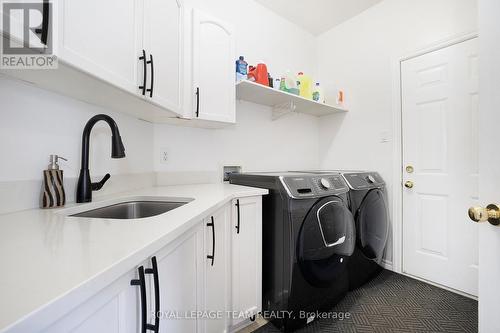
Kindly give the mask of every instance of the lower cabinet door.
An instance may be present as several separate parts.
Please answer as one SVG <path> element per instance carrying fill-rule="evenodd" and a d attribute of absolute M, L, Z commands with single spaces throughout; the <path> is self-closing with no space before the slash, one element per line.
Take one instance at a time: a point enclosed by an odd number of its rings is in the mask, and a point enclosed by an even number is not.
<path fill-rule="evenodd" d="M 201 332 L 201 322 L 195 312 L 202 310 L 199 305 L 200 289 L 199 282 L 202 280 L 204 259 L 203 257 L 203 238 L 204 226 L 200 226 L 187 232 L 155 254 L 157 259 L 160 296 L 160 327 L 159 332 L 166 333 L 176 332 L 183 333 L 183 332 L 190 333 Z"/>
<path fill-rule="evenodd" d="M 229 235 L 228 229 L 230 224 L 231 206 L 228 204 L 206 219 L 205 228 L 205 250 L 206 251 L 204 284 L 203 288 L 205 303 L 204 309 L 205 321 L 205 333 L 218 333 L 227 332 L 228 324 L 228 316 L 229 280 L 229 262 L 230 246 L 228 237 Z"/>
<path fill-rule="evenodd" d="M 141 318 L 141 307 L 139 293 L 139 287 L 130 285 L 131 280 L 138 278 L 137 270 L 134 269 L 107 287 L 96 295 L 41 332 L 52 333 L 64 333 L 68 332 L 81 333 L 96 332 L 119 333 L 135 333 L 140 332 Z"/>
<path fill-rule="evenodd" d="M 231 321 L 231 330 L 244 324 L 248 317 L 255 315 L 261 311 L 262 297 L 262 197 L 258 196 L 233 200 L 231 233 L 232 247 L 232 266 L 231 270 L 232 282 L 232 286 L 231 309 L 234 315 Z"/>

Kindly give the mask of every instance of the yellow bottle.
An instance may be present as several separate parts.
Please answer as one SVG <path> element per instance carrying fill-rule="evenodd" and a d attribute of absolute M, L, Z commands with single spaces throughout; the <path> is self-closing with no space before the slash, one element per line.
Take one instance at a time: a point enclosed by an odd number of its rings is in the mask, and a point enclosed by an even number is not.
<path fill-rule="evenodd" d="M 300 84 L 299 88 L 300 90 L 300 96 L 309 99 L 313 99 L 312 79 L 308 76 L 303 73 L 304 72 L 299 72 L 298 75 L 298 80 Z"/>

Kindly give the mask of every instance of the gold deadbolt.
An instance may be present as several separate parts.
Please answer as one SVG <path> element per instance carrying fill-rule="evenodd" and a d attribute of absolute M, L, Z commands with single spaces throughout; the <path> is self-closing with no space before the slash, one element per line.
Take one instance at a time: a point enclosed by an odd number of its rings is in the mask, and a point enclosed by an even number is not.
<path fill-rule="evenodd" d="M 409 165 L 407 167 L 406 165 L 406 169 L 405 167 L 407 173 L 411 173 L 410 174 L 414 172 L 414 170 L 413 166 Z"/>
<path fill-rule="evenodd" d="M 406 181 L 404 184 L 405 187 L 409 189 L 410 189 L 414 187 L 414 185 L 413 181 Z"/>
<path fill-rule="evenodd" d="M 469 217 L 472 221 L 477 222 L 484 222 L 488 221 L 493 225 L 500 225 L 500 207 L 495 204 L 491 204 L 485 207 L 487 208 L 479 207 L 473 207 L 469 208 Z"/>

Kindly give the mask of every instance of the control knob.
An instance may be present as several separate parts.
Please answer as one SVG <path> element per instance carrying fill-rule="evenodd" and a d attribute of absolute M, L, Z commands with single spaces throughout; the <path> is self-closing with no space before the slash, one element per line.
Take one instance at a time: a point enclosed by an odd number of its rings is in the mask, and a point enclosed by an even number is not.
<path fill-rule="evenodd" d="M 331 184 L 329 180 L 325 178 L 321 178 L 320 180 L 320 184 L 322 188 L 327 190 L 331 188 Z"/>
<path fill-rule="evenodd" d="M 366 179 L 367 179 L 369 183 L 373 183 L 372 184 L 376 182 L 376 180 L 372 175 L 368 175 Z"/>

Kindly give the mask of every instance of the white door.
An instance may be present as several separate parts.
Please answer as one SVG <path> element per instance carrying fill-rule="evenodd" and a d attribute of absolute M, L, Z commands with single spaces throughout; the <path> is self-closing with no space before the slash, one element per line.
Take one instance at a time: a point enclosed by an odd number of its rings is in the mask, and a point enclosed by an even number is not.
<path fill-rule="evenodd" d="M 181 0 L 147 0 L 144 4 L 145 8 L 144 13 L 144 48 L 146 52 L 148 61 L 153 60 L 149 65 L 146 87 L 151 90 L 146 94 L 146 98 L 150 99 L 155 103 L 172 111 L 180 115 L 182 112 L 182 90 L 183 78 L 182 71 L 183 65 L 182 61 L 183 57 L 183 9 Z M 151 73 L 151 65 L 155 72 Z"/>
<path fill-rule="evenodd" d="M 472 39 L 405 61 L 401 63 L 402 79 L 403 159 L 403 272 L 473 295 L 477 295 L 478 285 L 478 231 L 476 225 L 469 223 L 463 208 L 478 202 L 477 126 L 478 94 L 478 39 Z"/>
<path fill-rule="evenodd" d="M 206 256 L 205 263 L 205 281 L 204 285 L 205 307 L 205 311 L 215 314 L 217 312 L 223 315 L 221 318 L 208 318 L 205 322 L 205 333 L 219 333 L 226 332 L 227 328 L 227 323 L 226 316 L 229 288 L 229 256 L 231 252 L 229 247 L 230 243 L 228 239 L 229 232 L 228 232 L 231 213 L 231 205 L 228 204 L 207 219 L 205 225 L 205 250 Z"/>
<path fill-rule="evenodd" d="M 231 309 L 235 314 L 233 317 L 231 324 L 233 328 L 246 320 L 248 316 L 254 315 L 261 311 L 262 297 L 262 197 L 255 197 L 241 198 L 233 201 L 232 224 L 231 228 L 232 238 L 232 286 Z"/>
<path fill-rule="evenodd" d="M 202 308 L 199 305 L 199 288 L 198 283 L 202 278 L 202 274 L 204 261 L 203 240 L 203 230 L 201 226 L 188 232 L 161 250 L 156 254 L 160 288 L 160 310 L 162 314 L 160 321 L 159 333 L 174 332 L 199 332 L 199 321 L 191 314 Z"/>
<path fill-rule="evenodd" d="M 59 59 L 81 70 L 132 93 L 139 93 L 138 85 L 142 83 L 142 71 L 139 65 L 139 57 L 142 52 L 142 34 L 143 0 L 110 0 L 106 1 L 94 0 L 86 0 L 84 1 L 62 1 L 58 2 L 59 19 L 58 23 L 59 33 L 57 38 Z"/>
<path fill-rule="evenodd" d="M 194 117 L 206 120 L 235 123 L 235 69 L 234 64 L 235 60 L 234 41 L 234 36 L 233 29 L 226 24 L 197 10 L 193 10 L 193 95 Z"/>
<path fill-rule="evenodd" d="M 140 331 L 141 315 L 141 307 L 139 293 L 139 286 L 134 286 L 130 284 L 131 280 L 138 279 L 138 274 L 136 268 L 114 282 L 84 303 L 47 328 L 42 330 L 38 327 L 30 329 L 33 332 L 38 331 L 46 333 L 64 333 L 69 332 L 78 333 L 97 332 L 120 333 L 135 333 Z"/>
<path fill-rule="evenodd" d="M 481 91 L 479 121 L 479 153 L 480 191 L 481 205 L 485 206 L 491 203 L 500 204 L 500 156 L 497 152 L 500 141 L 500 133 L 499 129 L 500 119 L 500 64 L 498 60 L 500 56 L 500 22 L 497 17 L 500 12 L 500 2 L 496 0 L 479 0 L 479 7 L 480 16 L 479 20 L 480 34 L 480 81 Z M 479 332 L 484 333 L 493 333 L 500 332 L 500 322 L 498 309 L 500 309 L 500 290 L 499 286 L 500 276 L 500 228 L 486 223 L 479 226 Z"/>

